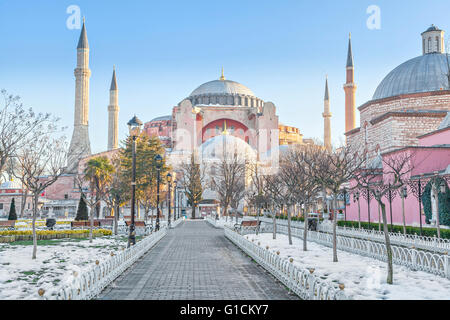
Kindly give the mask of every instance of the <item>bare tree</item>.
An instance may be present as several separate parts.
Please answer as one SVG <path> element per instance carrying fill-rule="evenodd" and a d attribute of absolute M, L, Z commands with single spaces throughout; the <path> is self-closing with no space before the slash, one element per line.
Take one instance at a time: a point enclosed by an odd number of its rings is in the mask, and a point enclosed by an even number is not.
<path fill-rule="evenodd" d="M 206 166 L 201 166 L 197 159 L 195 151 L 191 155 L 188 162 L 181 164 L 179 170 L 181 173 L 181 184 L 183 187 L 188 200 L 192 207 L 192 217 L 195 218 L 195 212 L 197 207 L 199 203 L 202 199 L 203 191 L 203 184 L 205 180 L 205 176 Z"/>
<path fill-rule="evenodd" d="M 212 164 L 215 173 L 212 177 L 212 183 L 217 194 L 223 211 L 223 215 L 228 216 L 228 209 L 234 201 L 237 205 L 244 196 L 245 182 L 245 172 L 246 168 L 245 161 L 242 157 L 240 157 L 237 150 L 233 152 L 224 152 L 219 162 Z"/>
<path fill-rule="evenodd" d="M 30 143 L 21 147 L 17 154 L 18 165 L 22 173 L 24 174 L 23 179 L 24 184 L 31 193 L 33 197 L 33 216 L 32 221 L 33 243 L 33 248 L 32 259 L 36 259 L 37 248 L 36 221 L 38 210 L 38 203 L 39 197 L 45 189 L 54 183 L 64 172 L 67 155 L 67 145 L 65 137 L 57 138 L 53 138 L 48 134 L 35 139 Z"/>
<path fill-rule="evenodd" d="M 31 108 L 25 109 L 20 101 L 20 97 L 8 94 L 5 89 L 0 91 L 3 98 L 3 105 L 0 109 L 0 172 L 2 175 L 8 159 L 15 156 L 22 148 L 26 148 L 43 134 L 48 134 L 57 130 L 55 123 L 59 120 L 54 118 L 48 113 L 44 114 L 40 113 L 35 113 Z"/>
<path fill-rule="evenodd" d="M 300 146 L 297 148 L 291 150 L 287 157 L 287 159 L 294 170 L 295 174 L 295 180 L 298 182 L 293 186 L 296 190 L 294 196 L 295 202 L 302 208 L 303 206 L 304 227 L 303 246 L 303 250 L 307 252 L 308 218 L 308 206 L 310 206 L 314 200 L 321 187 L 320 181 L 316 178 L 313 165 L 312 167 L 307 164 L 313 164 L 317 162 L 318 158 L 321 154 L 321 148 L 313 145 L 307 146 Z"/>
<path fill-rule="evenodd" d="M 404 186 L 413 169 L 412 159 L 415 153 L 404 151 L 402 152 L 388 154 L 380 158 L 380 165 L 368 165 L 354 173 L 354 180 L 356 184 L 354 188 L 365 188 L 371 192 L 381 208 L 383 223 L 383 232 L 385 236 L 385 241 L 387 256 L 387 263 L 388 267 L 387 284 L 393 284 L 393 274 L 392 251 L 389 234 L 386 213 L 386 207 L 383 201 L 383 197 L 391 190 L 397 190 Z M 357 155 L 354 158 L 364 159 L 364 155 Z"/>
<path fill-rule="evenodd" d="M 277 172 L 272 174 L 264 176 L 264 185 L 265 193 L 271 205 L 273 213 L 272 220 L 273 218 L 273 239 L 276 239 L 276 215 L 277 211 L 282 211 L 285 200 L 283 192 L 286 189 L 279 173 Z"/>

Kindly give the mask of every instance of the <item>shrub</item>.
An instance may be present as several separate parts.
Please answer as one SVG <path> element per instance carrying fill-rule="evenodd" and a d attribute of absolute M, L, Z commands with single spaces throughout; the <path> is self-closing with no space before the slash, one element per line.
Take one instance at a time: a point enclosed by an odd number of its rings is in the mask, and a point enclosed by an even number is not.
<path fill-rule="evenodd" d="M 82 194 L 80 198 L 79 204 L 78 206 L 77 213 L 75 219 L 75 221 L 84 221 L 89 219 L 88 215 L 88 211 L 86 203 L 84 199 L 84 194 Z"/>
<path fill-rule="evenodd" d="M 15 200 L 13 197 L 12 199 L 9 213 L 8 220 L 17 220 L 17 216 L 15 206 Z"/>

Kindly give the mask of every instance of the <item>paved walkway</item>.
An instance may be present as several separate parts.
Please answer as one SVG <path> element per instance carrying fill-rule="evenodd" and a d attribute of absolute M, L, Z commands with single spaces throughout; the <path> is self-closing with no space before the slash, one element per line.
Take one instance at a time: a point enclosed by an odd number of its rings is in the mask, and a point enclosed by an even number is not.
<path fill-rule="evenodd" d="M 295 295 L 289 294 L 286 288 L 225 238 L 223 230 L 214 228 L 204 221 L 184 221 L 176 229 L 172 230 L 150 251 L 101 293 L 98 299 L 117 300 L 134 300 L 138 299 L 153 300 L 183 300 L 187 299 L 202 300 L 283 300 L 299 299 Z"/>

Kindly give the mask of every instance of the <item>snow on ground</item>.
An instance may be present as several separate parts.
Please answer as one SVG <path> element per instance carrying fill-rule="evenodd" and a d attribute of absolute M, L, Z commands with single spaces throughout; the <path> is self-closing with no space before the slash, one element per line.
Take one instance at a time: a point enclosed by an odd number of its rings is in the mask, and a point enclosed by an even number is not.
<path fill-rule="evenodd" d="M 94 238 L 92 243 L 84 239 L 61 239 L 45 241 L 45 245 L 38 245 L 36 261 L 31 259 L 33 246 L 20 244 L 0 244 L 0 300 L 9 299 L 36 299 L 38 290 L 42 288 L 46 291 L 45 296 L 56 294 L 63 285 L 72 281 L 74 270 L 80 274 L 84 270 L 92 268 L 97 260 L 102 261 L 110 257 L 110 253 L 119 251 L 126 247 L 127 243 L 126 237 L 116 236 L 110 236 L 99 238 Z"/>
<path fill-rule="evenodd" d="M 273 252 L 280 251 L 280 256 L 286 259 L 293 258 L 296 266 L 303 268 L 315 268 L 314 275 L 318 276 L 327 281 L 345 284 L 345 293 L 354 299 L 371 300 L 427 300 L 450 299 L 450 280 L 421 271 L 412 271 L 405 267 L 394 264 L 394 284 L 389 286 L 386 282 L 387 270 L 387 263 L 338 250 L 338 263 L 332 263 L 332 249 L 312 242 L 308 242 L 308 251 L 303 251 L 303 240 L 292 237 L 293 245 L 289 247 L 287 235 L 277 234 L 277 239 L 273 240 L 272 234 L 264 233 L 257 236 L 253 234 L 245 236 L 250 240 L 254 239 L 254 244 L 260 242 L 262 247 L 269 246 L 269 250 Z"/>

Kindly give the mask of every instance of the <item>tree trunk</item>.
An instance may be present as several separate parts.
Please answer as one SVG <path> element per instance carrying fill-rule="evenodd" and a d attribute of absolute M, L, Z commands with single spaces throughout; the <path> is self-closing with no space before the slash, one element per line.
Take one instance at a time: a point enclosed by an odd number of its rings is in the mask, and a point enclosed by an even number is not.
<path fill-rule="evenodd" d="M 119 211 L 119 206 L 120 205 L 116 204 L 114 215 L 114 234 L 117 235 L 118 235 L 118 227 Z"/>
<path fill-rule="evenodd" d="M 89 207 L 91 207 L 90 214 L 90 227 L 89 238 L 89 242 L 92 243 L 93 239 L 93 232 L 94 218 L 94 214 L 96 210 L 96 204 L 93 205 Z"/>
<path fill-rule="evenodd" d="M 333 208 L 333 262 L 338 262 L 337 251 L 337 227 L 337 215 L 334 211 L 337 206 L 336 204 L 337 198 L 336 194 L 334 194 L 334 198 L 332 202 Z"/>
<path fill-rule="evenodd" d="M 151 223 L 153 229 L 153 222 L 154 210 L 156 209 L 152 208 L 151 211 L 152 211 L 151 218 Z"/>
<path fill-rule="evenodd" d="M 379 230 L 381 233 L 381 216 L 380 209 L 380 205 L 378 202 L 378 218 Z"/>
<path fill-rule="evenodd" d="M 288 219 L 288 235 L 289 245 L 290 245 L 294 244 L 292 243 L 291 228 L 291 217 L 292 207 L 290 211 L 289 209 L 289 205 L 288 207 L 288 213 L 287 211 Z"/>
<path fill-rule="evenodd" d="M 36 226 L 36 222 L 38 202 L 39 192 L 38 192 L 34 194 L 34 202 L 33 211 L 32 226 L 33 242 L 33 246 L 32 259 L 36 259 L 37 251 L 37 241 Z"/>
<path fill-rule="evenodd" d="M 258 235 L 259 231 L 260 217 L 261 211 L 262 209 L 260 205 L 258 207 L 257 218 L 257 222 L 256 235 Z"/>
<path fill-rule="evenodd" d="M 275 241 L 276 237 L 276 210 L 277 209 L 273 210 L 273 238 Z"/>
<path fill-rule="evenodd" d="M 406 225 L 405 212 L 404 201 L 404 197 L 401 195 L 400 194 L 402 201 L 402 210 L 403 226 L 403 231 L 406 236 Z"/>
<path fill-rule="evenodd" d="M 194 219 L 195 219 L 196 206 L 194 204 L 192 207 L 192 216 L 191 214 L 193 220 Z"/>
<path fill-rule="evenodd" d="M 307 251 L 307 242 L 308 224 L 308 214 L 306 209 L 304 213 L 304 226 L 303 243 L 303 251 Z"/>
<path fill-rule="evenodd" d="M 387 278 L 387 283 L 389 284 L 393 284 L 393 272 L 392 255 L 392 251 L 389 234 L 387 223 L 386 212 L 384 202 L 383 204 L 380 200 L 379 203 L 381 207 L 383 222 L 383 230 L 385 237 L 385 241 L 387 256 L 388 271 Z"/>
<path fill-rule="evenodd" d="M 360 208 L 360 202 L 358 198 L 358 225 L 360 230 L 361 228 L 361 223 Z"/>
<path fill-rule="evenodd" d="M 26 203 L 28 196 L 28 191 L 29 190 L 25 189 L 22 195 L 21 204 L 20 214 L 20 218 L 22 218 L 23 217 L 26 204 Z"/>

